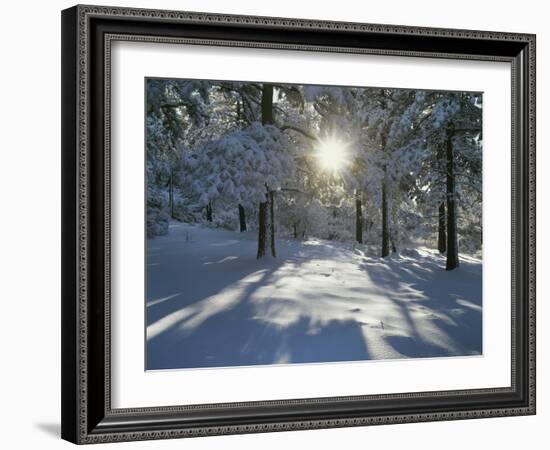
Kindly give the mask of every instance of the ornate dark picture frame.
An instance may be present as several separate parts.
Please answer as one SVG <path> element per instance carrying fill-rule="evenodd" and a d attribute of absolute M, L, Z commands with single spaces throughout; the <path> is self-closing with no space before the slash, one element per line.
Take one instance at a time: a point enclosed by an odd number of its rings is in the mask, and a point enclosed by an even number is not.
<path fill-rule="evenodd" d="M 535 414 L 535 35 L 522 34 L 242 16 L 90 6 L 76 6 L 62 12 L 62 438 L 79 444 L 239 433 L 259 432 Z M 510 62 L 512 69 L 512 344 L 512 386 L 503 388 L 339 397 L 205 405 L 117 409 L 111 408 L 110 296 L 110 49 L 114 40 L 288 49 Z"/>

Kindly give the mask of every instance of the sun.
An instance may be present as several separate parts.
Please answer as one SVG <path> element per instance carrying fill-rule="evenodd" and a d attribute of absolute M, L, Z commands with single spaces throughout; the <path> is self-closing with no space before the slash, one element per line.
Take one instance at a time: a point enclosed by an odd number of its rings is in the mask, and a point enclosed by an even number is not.
<path fill-rule="evenodd" d="M 321 140 L 318 145 L 316 155 L 322 168 L 326 170 L 332 170 L 336 171 L 340 169 L 345 165 L 346 161 L 347 145 L 334 137 L 331 137 L 326 139 Z"/>

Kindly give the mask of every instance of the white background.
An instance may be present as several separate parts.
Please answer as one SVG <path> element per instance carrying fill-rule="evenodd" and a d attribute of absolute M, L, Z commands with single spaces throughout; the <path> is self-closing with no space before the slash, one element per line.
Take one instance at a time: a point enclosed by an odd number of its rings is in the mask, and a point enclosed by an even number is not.
<path fill-rule="evenodd" d="M 1 237 L 2 291 L 2 323 L 0 327 L 1 358 L 0 387 L 2 433 L 0 443 L 4 448 L 67 448 L 71 445 L 59 440 L 60 354 L 59 316 L 60 282 L 60 23 L 59 9 L 71 6 L 71 2 L 55 0 L 48 2 L 27 2 L 3 4 L 1 94 L 2 107 L 0 111 L 2 161 L 0 178 L 2 201 Z M 538 272 L 540 280 L 538 292 L 538 378 L 538 416 L 435 423 L 219 437 L 190 440 L 117 444 L 120 448 L 171 448 L 210 449 L 298 448 L 305 445 L 320 448 L 353 447 L 425 449 L 494 448 L 503 449 L 527 446 L 540 449 L 547 439 L 545 426 L 550 420 L 550 392 L 545 382 L 548 377 L 550 330 L 544 323 L 548 315 L 548 284 L 543 278 L 550 268 L 543 256 L 550 248 L 543 230 L 549 226 L 548 207 L 540 200 L 538 207 Z M 434 26 L 538 33 L 538 147 L 539 199 L 550 186 L 543 172 L 550 163 L 547 149 L 550 144 L 546 124 L 550 120 L 547 103 L 550 99 L 549 88 L 543 81 L 550 78 L 548 67 L 548 44 L 550 37 L 542 2 L 528 1 L 481 2 L 465 0 L 445 6 L 439 1 L 404 1 L 363 2 L 344 0 L 326 4 L 285 0 L 262 3 L 256 0 L 195 0 L 121 1 L 111 0 L 107 4 L 234 13 Z"/>

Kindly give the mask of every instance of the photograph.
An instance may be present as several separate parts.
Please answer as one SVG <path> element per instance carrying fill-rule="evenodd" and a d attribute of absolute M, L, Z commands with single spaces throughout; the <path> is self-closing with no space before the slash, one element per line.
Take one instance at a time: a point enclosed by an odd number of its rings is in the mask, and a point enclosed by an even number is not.
<path fill-rule="evenodd" d="M 376 86 L 346 86 L 168 78 L 144 78 L 145 187 L 145 367 L 146 371 L 452 357 L 477 357 L 483 354 L 482 249 L 483 93 Z"/>
<path fill-rule="evenodd" d="M 201 437 L 253 447 L 278 448 L 360 441 L 383 447 L 399 430 L 409 424 L 398 445 L 432 448 L 425 436 L 461 449 L 484 444 L 518 448 L 538 437 L 545 421 L 537 411 L 537 301 L 536 176 L 538 47 L 548 27 L 529 5 L 495 17 L 493 9 L 474 2 L 436 17 L 441 5 L 412 5 L 402 1 L 399 8 L 375 2 L 362 9 L 355 3 L 311 7 L 294 2 L 268 10 L 253 2 L 248 10 L 226 3 L 186 5 L 63 5 L 57 29 L 50 20 L 43 34 L 57 39 L 61 65 L 61 84 L 46 72 L 45 95 L 60 94 L 58 128 L 42 120 L 34 121 L 61 144 L 60 168 L 40 171 L 52 183 L 60 172 L 60 264 L 45 264 L 61 271 L 60 309 L 37 301 L 39 325 L 22 329 L 52 328 L 60 354 L 49 373 L 61 394 L 60 437 L 74 444 L 129 442 Z M 52 201 L 27 202 L 41 195 L 45 185 L 12 169 L 11 199 L 35 216 L 6 222 L 28 228 L 24 238 L 45 239 L 36 230 L 37 208 L 52 210 Z M 7 89 L 7 110 L 28 133 L 28 103 L 18 100 L 28 89 Z M 28 254 L 12 239 L 23 259 L 11 261 L 29 275 Z M 17 55 L 48 55 L 36 50 L 37 40 Z M 16 72 L 35 86 L 36 69 Z M 18 280 L 16 292 L 24 293 L 29 280 Z M 25 133 L 13 133 L 14 139 L 28 144 Z M 50 416 L 59 421 L 59 403 Z M 8 317 L 31 317 L 24 310 Z M 29 159 L 28 148 L 14 153 Z M 28 161 L 8 167 L 30 167 Z M 45 156 L 41 139 L 37 154 Z"/>

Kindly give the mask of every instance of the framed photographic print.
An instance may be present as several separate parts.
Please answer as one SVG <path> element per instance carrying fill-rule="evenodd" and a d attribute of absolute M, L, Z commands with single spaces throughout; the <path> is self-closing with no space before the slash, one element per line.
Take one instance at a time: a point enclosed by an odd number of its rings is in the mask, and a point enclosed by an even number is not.
<path fill-rule="evenodd" d="M 76 443 L 87 443 L 535 414 L 535 35 L 91 6 L 76 6 L 62 12 L 62 227 L 62 437 Z"/>

